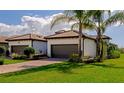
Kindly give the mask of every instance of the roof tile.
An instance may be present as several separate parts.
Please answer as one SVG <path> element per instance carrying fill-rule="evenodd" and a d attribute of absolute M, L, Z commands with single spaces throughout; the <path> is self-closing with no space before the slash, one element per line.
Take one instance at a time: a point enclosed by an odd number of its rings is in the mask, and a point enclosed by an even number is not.
<path fill-rule="evenodd" d="M 35 40 L 46 41 L 46 38 L 45 40 L 44 36 L 39 35 L 35 34 L 25 34 L 23 35 L 13 36 L 7 39 L 7 41 L 11 41 L 20 40 Z"/>

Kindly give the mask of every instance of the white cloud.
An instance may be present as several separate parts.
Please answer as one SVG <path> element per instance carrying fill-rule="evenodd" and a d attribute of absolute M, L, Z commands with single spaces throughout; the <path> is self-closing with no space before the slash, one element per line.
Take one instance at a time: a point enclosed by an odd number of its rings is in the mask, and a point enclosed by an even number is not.
<path fill-rule="evenodd" d="M 70 25 L 69 24 L 65 24 L 65 23 L 57 25 L 51 30 L 50 29 L 51 21 L 53 18 L 54 17 L 58 15 L 62 15 L 62 13 L 57 13 L 59 14 L 55 14 L 50 16 L 43 17 L 35 16 L 23 16 L 21 19 L 21 23 L 18 25 L 10 25 L 2 23 L 0 23 L 0 34 L 5 35 L 13 35 L 20 34 L 31 33 L 35 32 L 34 33 L 46 35 L 53 34 L 55 31 L 65 29 L 69 29 L 70 27 Z"/>

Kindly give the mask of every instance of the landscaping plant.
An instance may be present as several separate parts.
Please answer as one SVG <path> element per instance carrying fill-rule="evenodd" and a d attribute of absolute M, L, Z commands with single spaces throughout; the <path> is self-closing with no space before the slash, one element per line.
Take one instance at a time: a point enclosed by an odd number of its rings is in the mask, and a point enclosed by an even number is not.
<path fill-rule="evenodd" d="M 14 53 L 11 55 L 12 59 L 22 60 L 27 58 L 27 56 L 25 55 L 21 55 Z"/>
<path fill-rule="evenodd" d="M 3 65 L 4 63 L 4 57 L 5 51 L 5 47 L 0 46 L 0 65 Z"/>
<path fill-rule="evenodd" d="M 0 47 L 0 56 L 3 56 L 5 53 L 5 48 L 1 46 Z"/>
<path fill-rule="evenodd" d="M 76 63 L 82 62 L 81 58 L 80 60 L 79 54 L 71 54 L 69 58 L 69 62 Z"/>
<path fill-rule="evenodd" d="M 24 54 L 29 58 L 31 58 L 31 54 L 32 56 L 35 52 L 35 49 L 31 47 L 26 47 L 24 50 Z"/>
<path fill-rule="evenodd" d="M 112 50 L 109 55 L 108 58 L 111 59 L 120 58 L 120 52 L 116 50 Z"/>
<path fill-rule="evenodd" d="M 4 58 L 2 57 L 0 57 L 0 65 L 3 65 L 4 63 Z"/>

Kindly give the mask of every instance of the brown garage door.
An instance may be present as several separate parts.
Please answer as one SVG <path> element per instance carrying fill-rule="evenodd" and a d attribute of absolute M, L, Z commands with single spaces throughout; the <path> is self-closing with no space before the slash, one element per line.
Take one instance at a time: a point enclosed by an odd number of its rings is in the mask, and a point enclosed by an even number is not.
<path fill-rule="evenodd" d="M 64 44 L 62 45 L 51 45 L 51 53 L 52 57 L 65 58 L 69 57 L 70 55 L 74 53 L 78 53 L 78 45 L 76 44 Z"/>
<path fill-rule="evenodd" d="M 22 45 L 20 46 L 11 46 L 11 49 L 12 53 L 23 54 L 24 49 L 29 46 L 27 45 Z"/>

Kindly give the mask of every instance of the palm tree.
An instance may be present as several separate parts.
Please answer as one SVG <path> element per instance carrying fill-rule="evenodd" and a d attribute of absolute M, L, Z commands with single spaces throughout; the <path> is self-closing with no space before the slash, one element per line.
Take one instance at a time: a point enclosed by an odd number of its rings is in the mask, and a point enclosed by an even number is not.
<path fill-rule="evenodd" d="M 97 55 L 99 63 L 101 60 L 102 62 L 103 50 L 103 46 L 104 40 L 103 42 L 102 36 L 105 32 L 107 27 L 118 22 L 123 23 L 124 23 L 124 12 L 122 11 L 116 12 L 115 14 L 111 15 L 111 11 L 109 10 L 88 10 L 90 11 L 82 10 L 69 10 L 71 11 L 66 11 L 64 12 L 65 14 L 54 17 L 54 20 L 53 18 L 51 28 L 53 28 L 53 26 L 59 23 L 64 22 L 74 22 L 74 25 L 73 23 L 71 29 L 78 28 L 79 32 L 79 43 L 78 50 L 80 58 L 81 58 L 81 55 L 84 56 L 84 51 L 83 54 L 82 55 L 81 46 L 81 40 L 83 33 L 82 35 L 82 30 L 85 29 L 95 29 L 95 30 L 97 33 L 96 44 L 97 42 Z M 84 46 L 83 49 L 84 50 Z"/>
<path fill-rule="evenodd" d="M 91 10 L 90 12 L 92 15 L 92 20 L 91 18 L 92 21 L 90 25 L 94 25 L 92 27 L 94 26 L 95 31 L 96 29 L 97 35 L 97 39 L 96 37 L 97 45 L 97 53 L 98 61 L 102 61 L 103 51 L 103 46 L 104 40 L 103 42 L 102 36 L 105 32 L 107 27 L 118 22 L 120 23 L 124 23 L 124 12 L 122 11 L 116 12 L 115 14 L 111 15 L 111 11 L 107 10 Z"/>
<path fill-rule="evenodd" d="M 81 51 L 81 47 L 82 35 L 83 35 L 82 30 L 84 29 L 88 29 L 92 28 L 92 25 L 87 25 L 92 23 L 90 23 L 91 21 L 89 19 L 91 15 L 90 14 L 88 11 L 84 10 L 68 10 L 63 12 L 65 13 L 63 15 L 55 16 L 52 21 L 51 30 L 53 27 L 53 26 L 62 22 L 69 22 L 67 23 L 72 22 L 73 23 L 71 28 L 74 29 L 74 28 L 78 28 L 79 32 L 79 40 L 78 49 L 79 57 L 82 58 L 80 57 L 84 56 L 84 46 L 83 48 L 83 52 Z M 85 45 L 82 45 L 82 47 L 83 46 Z"/>

